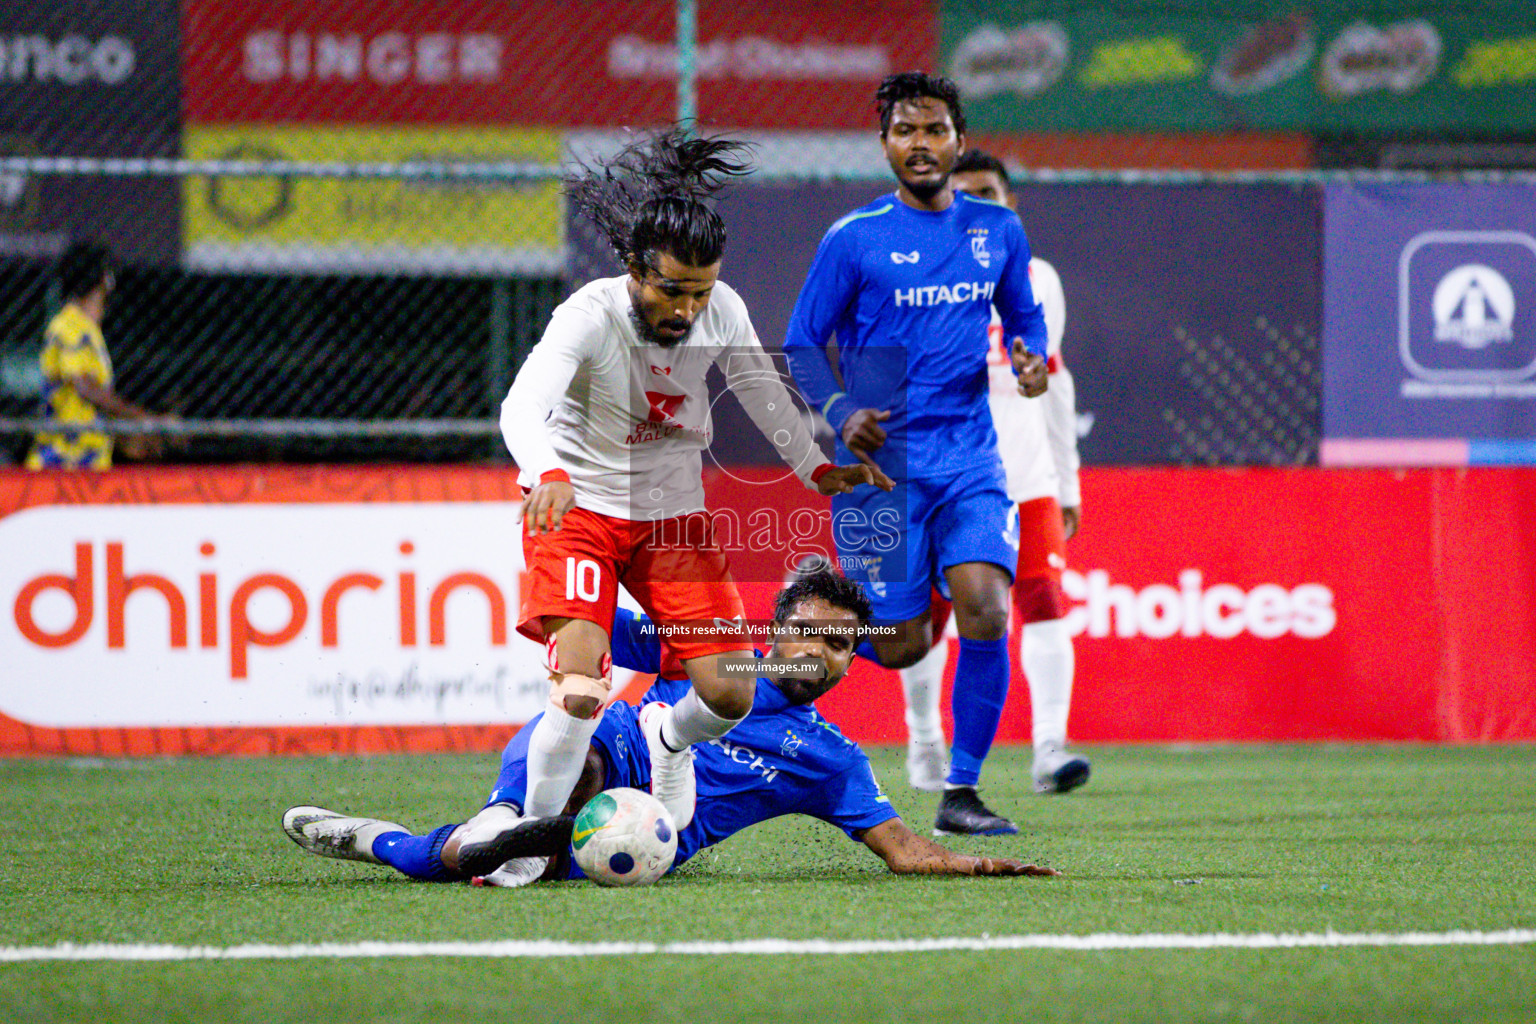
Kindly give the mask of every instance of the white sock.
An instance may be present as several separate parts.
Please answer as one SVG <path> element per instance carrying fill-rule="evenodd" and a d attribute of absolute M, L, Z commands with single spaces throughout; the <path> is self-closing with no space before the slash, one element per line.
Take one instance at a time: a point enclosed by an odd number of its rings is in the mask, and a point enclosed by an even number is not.
<path fill-rule="evenodd" d="M 523 817 L 512 804 L 504 803 L 496 803 L 481 810 L 467 820 L 461 827 L 466 835 L 473 833 L 484 835 L 496 834 L 517 824 Z"/>
<path fill-rule="evenodd" d="M 1036 748 L 1046 743 L 1065 744 L 1075 665 L 1075 658 L 1071 635 L 1064 619 L 1024 624 L 1021 645 L 1021 661 L 1030 691 L 1033 719 L 1033 741 Z"/>
<path fill-rule="evenodd" d="M 581 774 L 590 742 L 601 718 L 600 714 L 588 719 L 579 719 L 549 704 L 530 737 L 527 759 L 528 780 L 524 811 L 529 817 L 548 817 L 562 813 Z"/>
<path fill-rule="evenodd" d="M 949 641 L 941 636 L 930 651 L 917 663 L 899 672 L 906 703 L 905 717 L 910 741 L 927 743 L 944 741 L 940 709 L 943 678 L 949 655 Z"/>
<path fill-rule="evenodd" d="M 664 744 L 675 751 L 683 750 L 694 744 L 722 737 L 743 720 L 724 718 L 710 709 L 691 687 L 683 698 L 669 710 L 667 717 L 662 720 L 661 733 Z"/>

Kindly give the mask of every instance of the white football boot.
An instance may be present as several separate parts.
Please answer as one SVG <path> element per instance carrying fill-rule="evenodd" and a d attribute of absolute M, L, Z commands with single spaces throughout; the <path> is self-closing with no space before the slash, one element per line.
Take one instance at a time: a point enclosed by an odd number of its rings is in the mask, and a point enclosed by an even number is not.
<path fill-rule="evenodd" d="M 503 887 L 513 888 L 526 886 L 539 880 L 548 865 L 550 857 L 524 857 L 509 860 L 493 871 L 481 876 L 476 876 L 471 879 L 471 883 L 476 886 Z"/>
<path fill-rule="evenodd" d="M 639 722 L 649 749 L 651 769 L 651 792 L 670 812 L 679 831 L 687 827 L 693 817 L 696 799 L 696 782 L 691 747 L 675 753 L 663 743 L 661 734 L 662 724 L 671 706 L 660 701 L 644 705 L 639 714 Z"/>
<path fill-rule="evenodd" d="M 1036 746 L 1032 774 L 1035 793 L 1065 793 L 1086 783 L 1089 779 L 1091 771 L 1090 763 L 1086 758 L 1065 749 L 1060 743 L 1047 742 Z"/>
<path fill-rule="evenodd" d="M 916 789 L 929 792 L 939 792 L 944 789 L 947 766 L 947 750 L 943 739 L 936 741 L 909 740 L 907 751 L 907 773 L 910 785 Z"/>
<path fill-rule="evenodd" d="M 289 808 L 284 814 L 282 821 L 283 830 L 297 844 L 309 853 L 324 857 L 375 864 L 383 864 L 372 852 L 373 841 L 380 835 L 389 832 L 403 832 L 410 834 L 411 830 L 403 825 L 378 819 L 346 816 L 320 807 L 306 805 Z"/>

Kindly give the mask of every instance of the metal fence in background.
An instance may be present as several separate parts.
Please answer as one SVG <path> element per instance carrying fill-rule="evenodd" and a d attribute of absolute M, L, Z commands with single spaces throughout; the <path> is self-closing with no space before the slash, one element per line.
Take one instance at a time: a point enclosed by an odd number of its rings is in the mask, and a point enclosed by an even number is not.
<path fill-rule="evenodd" d="M 560 265 L 535 266 L 540 226 L 506 218 L 499 249 L 422 244 L 409 235 L 470 205 L 484 218 L 546 185 L 519 168 L 504 180 L 495 165 L 346 164 L 320 169 L 293 164 L 208 166 L 168 162 L 137 168 L 142 189 L 172 184 L 185 195 L 186 224 L 220 217 L 215 202 L 250 211 L 280 195 L 310 229 L 342 206 L 390 207 L 390 220 L 372 231 L 275 241 L 260 227 L 187 252 L 179 266 L 129 258 L 119 273 L 104 328 L 122 395 L 143 407 L 180 418 L 164 430 L 178 441 L 161 456 L 181 461 L 506 460 L 496 418 L 511 379 L 572 283 L 619 271 L 604 241 L 580 221 L 559 225 Z M 1066 279 L 1069 299 L 1068 359 L 1079 374 L 1085 458 L 1093 463 L 1271 464 L 1315 462 L 1320 433 L 1315 188 L 1287 175 L 1153 176 L 1115 172 L 1021 175 L 1016 183 L 1031 236 Z M 748 298 L 761 338 L 777 349 L 811 255 L 827 224 L 891 186 L 876 145 L 847 139 L 842 166 L 795 167 L 790 143 L 763 135 L 759 175 L 721 203 L 732 234 L 724 277 Z M 23 459 L 42 383 L 38 357 L 44 326 L 61 299 L 47 259 L 11 257 L 0 262 L 0 427 L 7 459 Z M 716 405 L 716 460 L 725 463 L 772 457 L 752 444 L 754 429 L 729 399 Z M 586 133 L 581 155 L 589 158 L 622 142 L 621 133 Z M 94 163 L 67 176 L 111 180 L 125 169 Z M 1178 279 L 1164 277 L 1170 243 L 1187 251 Z M 109 428 L 127 435 L 147 428 L 116 420 Z M 1166 289 L 1150 296 L 1144 283 L 1159 280 Z"/>
<path fill-rule="evenodd" d="M 1104 374 L 1081 398 L 1104 429 L 1131 430 L 1111 412 L 1139 408 L 1155 426 L 1140 448 L 1084 445 L 1089 460 L 1233 464 L 1314 461 L 1321 429 L 1318 319 L 1268 305 L 1231 309 L 1240 279 L 1200 292 L 1234 258 L 1274 244 L 1275 201 L 1150 199 L 1145 189 L 1217 182 L 1248 198 L 1254 185 L 1305 189 L 1377 166 L 1419 182 L 1453 170 L 1463 182 L 1536 168 L 1536 10 L 1523 0 L 1324 0 L 1287 12 L 1259 3 L 1008 0 L 744 4 L 705 0 L 421 4 L 407 0 L 11 0 L 0 13 L 0 459 L 19 459 L 37 411 L 41 330 L 60 300 L 48 269 L 71 240 L 104 241 L 123 263 L 106 332 L 121 391 L 141 405 L 180 416 L 178 460 L 504 459 L 493 417 L 515 370 L 571 283 L 613 269 L 568 220 L 556 178 L 563 161 L 614 147 L 625 132 L 695 113 L 700 129 L 736 131 L 759 142 L 760 176 L 729 215 L 756 247 L 731 257 L 770 347 L 817 231 L 890 181 L 875 134 L 873 88 L 890 71 L 925 67 L 954 77 L 968 108 L 971 142 L 1004 156 L 1041 198 L 1023 217 L 1044 256 L 1062 256 L 1071 315 L 1067 345 L 1124 347 L 1082 354 L 1076 364 Z M 1218 216 L 1240 221 L 1219 245 L 1189 248 L 1201 267 L 1164 284 L 1167 313 L 1150 331 L 1105 304 L 1138 237 L 1133 215 L 1196 228 Z M 1273 253 L 1320 277 L 1319 256 L 1293 232 Z M 1144 354 L 1173 385 L 1154 399 L 1125 367 Z M 1121 298 L 1148 308 L 1135 286 L 1157 263 L 1145 252 Z M 1097 236 L 1123 231 L 1102 252 L 1073 220 L 1078 202 Z M 1249 396 L 1230 391 L 1251 375 L 1265 386 Z M 1305 227 L 1309 206 L 1285 206 Z"/>
<path fill-rule="evenodd" d="M 566 288 L 558 278 L 255 274 L 219 274 L 129 265 L 120 271 L 105 327 L 118 388 L 128 400 L 182 419 L 170 457 L 178 461 L 369 460 L 427 461 L 505 458 L 505 448 L 493 423 L 516 369 Z M 38 415 L 42 381 L 38 358 L 43 329 L 59 298 L 45 262 L 0 261 L 0 417 L 19 420 Z M 6 455 L 19 462 L 30 439 L 18 429 L 6 439 Z"/>

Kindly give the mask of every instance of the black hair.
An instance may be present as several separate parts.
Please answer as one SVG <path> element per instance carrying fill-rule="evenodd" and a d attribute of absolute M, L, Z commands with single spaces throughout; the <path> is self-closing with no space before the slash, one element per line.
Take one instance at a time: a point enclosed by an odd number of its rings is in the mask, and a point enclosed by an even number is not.
<path fill-rule="evenodd" d="M 858 619 L 860 631 L 867 627 L 872 613 L 872 606 L 862 587 L 839 572 L 833 570 L 823 557 L 804 560 L 793 581 L 780 591 L 775 601 L 774 620 L 779 623 L 786 622 L 800 603 L 809 600 L 820 599 L 835 607 L 853 612 Z"/>
<path fill-rule="evenodd" d="M 73 244 L 63 253 L 58 262 L 56 272 L 66 300 L 82 298 L 104 282 L 106 277 L 114 272 L 114 262 L 111 252 L 106 246 L 93 242 L 78 242 Z"/>
<path fill-rule="evenodd" d="M 1011 190 L 1012 183 L 1005 165 L 999 158 L 983 150 L 971 148 L 962 153 L 954 165 L 952 173 L 987 172 L 996 173 L 1006 187 Z"/>
<path fill-rule="evenodd" d="M 879 114 L 881 136 L 889 131 L 894 108 L 898 103 L 923 98 L 938 99 L 946 104 L 957 135 L 966 134 L 966 121 L 957 86 L 947 77 L 916 71 L 909 71 L 889 75 L 881 81 L 876 93 L 876 107 Z"/>
<path fill-rule="evenodd" d="M 665 132 L 647 135 L 625 146 L 616 156 L 596 165 L 582 163 L 562 181 L 569 201 L 600 229 L 623 264 L 653 267 L 653 253 L 663 252 L 690 266 L 708 266 L 721 260 L 726 242 L 726 226 L 717 212 L 705 202 L 736 179 L 750 173 L 750 143 L 719 137 L 695 137 L 678 127 Z"/>

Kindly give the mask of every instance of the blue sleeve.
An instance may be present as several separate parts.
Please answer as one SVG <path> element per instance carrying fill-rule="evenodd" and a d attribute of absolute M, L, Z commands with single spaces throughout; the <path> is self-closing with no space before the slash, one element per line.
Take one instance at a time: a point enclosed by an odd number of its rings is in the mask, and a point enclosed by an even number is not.
<path fill-rule="evenodd" d="M 818 788 L 813 804 L 804 808 L 804 812 L 841 829 L 851 838 L 857 838 L 856 834 L 898 817 L 898 813 L 881 790 L 866 756 L 858 750 L 850 765 Z"/>
<path fill-rule="evenodd" d="M 1005 353 L 1011 351 L 1012 339 L 1022 336 L 1029 351 L 1045 358 L 1048 338 L 1043 308 L 1035 299 L 1029 279 L 1028 268 L 1031 256 L 1029 242 L 1021 224 L 1014 218 L 1010 218 L 1009 259 L 1003 270 L 994 300 L 1002 321 Z"/>
<path fill-rule="evenodd" d="M 854 262 L 848 250 L 848 232 L 835 224 L 820 244 L 792 313 L 783 349 L 789 368 L 802 395 L 811 407 L 819 410 L 839 435 L 845 420 L 856 410 L 854 404 L 842 390 L 832 370 L 826 351 L 829 339 L 856 295 L 857 283 Z"/>
<path fill-rule="evenodd" d="M 611 637 L 611 654 L 613 662 L 617 666 L 643 673 L 659 673 L 661 648 L 658 634 L 653 623 L 649 618 L 622 608 L 616 608 Z"/>

